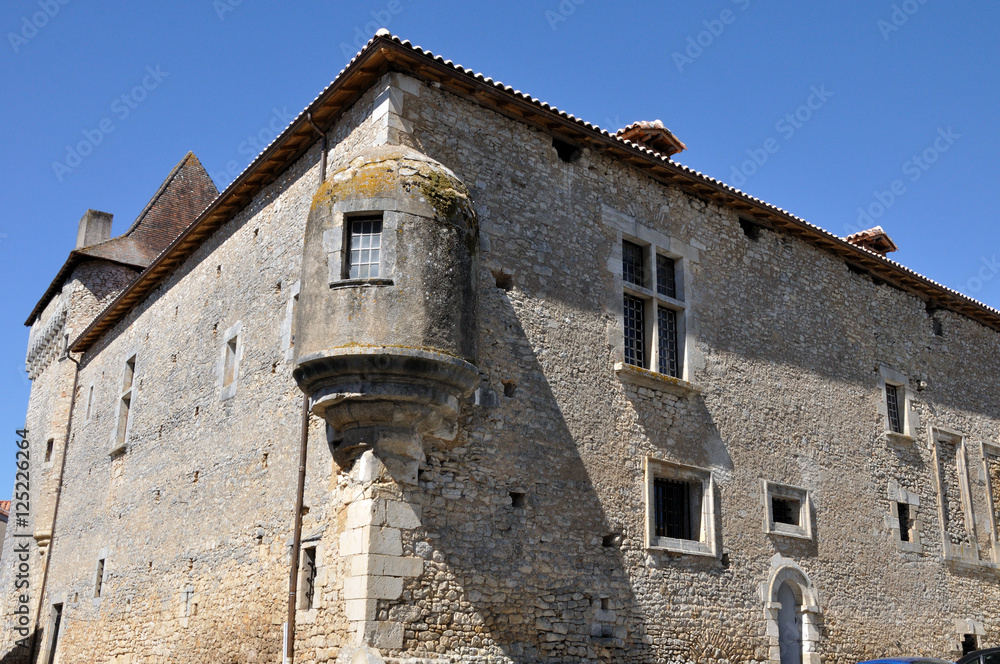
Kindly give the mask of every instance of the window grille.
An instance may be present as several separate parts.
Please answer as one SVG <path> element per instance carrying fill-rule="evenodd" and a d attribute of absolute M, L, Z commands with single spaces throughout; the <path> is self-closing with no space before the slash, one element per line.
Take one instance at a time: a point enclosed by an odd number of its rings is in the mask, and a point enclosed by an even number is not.
<path fill-rule="evenodd" d="M 625 362 L 630 365 L 643 367 L 645 363 L 645 329 L 644 300 L 628 295 L 624 295 L 624 314 Z"/>
<path fill-rule="evenodd" d="M 353 279 L 362 278 L 374 278 L 379 277 L 382 225 L 382 218 L 369 218 L 354 219 L 350 221 L 349 234 L 348 277 Z"/>
<path fill-rule="evenodd" d="M 675 299 L 677 299 L 676 278 L 676 268 L 674 259 L 657 254 L 656 258 L 657 262 L 657 292 L 661 295 Z"/>
<path fill-rule="evenodd" d="M 772 513 L 774 522 L 797 526 L 799 525 L 799 517 L 800 505 L 799 501 L 790 498 L 772 497 Z"/>
<path fill-rule="evenodd" d="M 622 241 L 623 270 L 623 280 L 627 283 L 633 284 L 642 287 L 644 284 L 644 273 L 643 248 L 638 245 L 628 241 Z"/>
<path fill-rule="evenodd" d="M 681 377 L 681 364 L 679 350 L 678 335 L 677 312 L 663 307 L 658 307 L 658 328 L 659 336 L 658 340 L 659 372 L 677 378 Z"/>
<path fill-rule="evenodd" d="M 654 478 L 655 536 L 689 540 L 698 540 L 697 525 L 692 518 L 692 504 L 700 495 L 701 483 L 663 478 Z"/>
<path fill-rule="evenodd" d="M 910 542 L 910 520 L 909 505 L 900 501 L 897 505 L 897 513 L 899 525 L 899 533 L 900 541 L 906 542 Z"/>
<path fill-rule="evenodd" d="M 886 393 L 887 409 L 890 427 L 890 430 L 895 433 L 903 433 L 902 421 L 900 415 L 898 386 L 887 383 L 885 387 Z"/>
<path fill-rule="evenodd" d="M 310 609 L 314 607 L 315 593 L 315 583 L 317 574 L 316 557 L 316 547 L 304 548 L 303 565 L 303 604 L 305 609 Z"/>

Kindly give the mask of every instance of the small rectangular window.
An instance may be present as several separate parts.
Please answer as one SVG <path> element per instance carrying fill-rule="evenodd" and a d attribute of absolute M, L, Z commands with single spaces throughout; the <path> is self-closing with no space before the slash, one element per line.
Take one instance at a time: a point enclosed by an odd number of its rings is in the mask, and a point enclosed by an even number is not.
<path fill-rule="evenodd" d="M 54 447 L 54 438 L 49 438 L 46 444 L 46 447 L 44 461 L 47 463 L 51 461 Z"/>
<path fill-rule="evenodd" d="M 99 559 L 96 575 L 94 595 L 95 598 L 100 598 L 102 592 L 105 563 L 105 559 Z"/>
<path fill-rule="evenodd" d="M 644 251 L 643 247 L 631 242 L 623 240 L 622 245 L 623 267 L 623 280 L 627 283 L 643 287 L 645 282 L 644 271 Z"/>
<path fill-rule="evenodd" d="M 646 350 L 645 337 L 645 317 L 644 313 L 645 303 L 642 299 L 628 295 L 624 295 L 624 312 L 625 362 L 630 365 L 644 367 Z"/>
<path fill-rule="evenodd" d="M 675 299 L 677 299 L 676 276 L 676 265 L 674 259 L 658 254 L 656 255 L 657 264 L 657 272 L 656 276 L 657 284 L 657 292 L 661 295 Z"/>
<path fill-rule="evenodd" d="M 302 594 L 300 607 L 304 609 L 312 609 L 315 605 L 315 585 L 317 574 L 317 569 L 316 546 L 303 549 L 301 572 L 302 584 L 301 592 Z"/>
<path fill-rule="evenodd" d="M 237 361 L 237 356 L 238 336 L 234 336 L 227 342 L 225 352 L 223 388 L 232 384 L 235 378 L 236 365 Z"/>
<path fill-rule="evenodd" d="M 659 372 L 677 378 L 681 378 L 681 363 L 679 351 L 677 311 L 663 307 L 658 307 L 658 346 Z"/>
<path fill-rule="evenodd" d="M 887 408 L 890 430 L 895 433 L 903 433 L 903 423 L 900 416 L 899 399 L 899 390 L 897 386 L 892 384 L 885 384 Z"/>
<path fill-rule="evenodd" d="M 655 536 L 699 541 L 701 528 L 700 519 L 701 512 L 702 482 L 657 477 L 654 481 Z"/>
<path fill-rule="evenodd" d="M 48 655 L 47 659 L 49 664 L 53 664 L 56 660 L 57 650 L 61 627 L 63 608 L 63 603 L 53 604 L 52 611 L 52 616 L 51 629 L 52 635 L 49 644 Z"/>
<path fill-rule="evenodd" d="M 136 356 L 133 356 L 126 361 L 124 372 L 122 392 L 120 398 L 119 409 L 118 426 L 116 435 L 117 445 L 120 449 L 125 444 L 128 431 L 133 391 L 133 386 L 136 358 Z"/>
<path fill-rule="evenodd" d="M 382 223 L 381 216 L 349 219 L 348 240 L 347 272 L 348 278 L 354 279 L 375 278 L 379 277 L 380 270 Z"/>
<path fill-rule="evenodd" d="M 796 526 L 801 526 L 800 521 L 801 503 L 793 498 L 781 497 L 772 497 L 772 510 L 774 522 Z"/>
<path fill-rule="evenodd" d="M 94 391 L 94 385 L 90 385 L 88 392 L 88 396 L 86 408 L 86 418 L 88 421 L 91 417 L 93 401 Z"/>
<path fill-rule="evenodd" d="M 897 502 L 897 511 L 899 526 L 899 533 L 900 541 L 907 542 L 911 542 L 911 525 L 909 504 L 902 502 Z"/>

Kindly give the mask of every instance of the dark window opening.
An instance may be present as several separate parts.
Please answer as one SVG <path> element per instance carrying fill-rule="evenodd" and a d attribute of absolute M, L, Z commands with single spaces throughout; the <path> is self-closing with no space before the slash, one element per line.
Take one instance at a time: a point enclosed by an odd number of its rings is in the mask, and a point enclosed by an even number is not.
<path fill-rule="evenodd" d="M 315 583 L 317 575 L 316 552 L 316 547 L 303 548 L 302 573 L 303 584 L 302 593 L 302 608 L 307 609 L 313 609 L 315 600 Z"/>
<path fill-rule="evenodd" d="M 382 216 L 353 218 L 348 221 L 348 248 L 346 266 L 347 277 L 352 279 L 375 278 L 379 277 L 380 271 L 381 238 L 382 232 Z"/>
<path fill-rule="evenodd" d="M 665 537 L 688 540 L 700 540 L 700 509 L 702 486 L 700 482 L 692 482 L 657 477 L 654 481 L 654 503 L 655 533 L 657 537 Z"/>
<path fill-rule="evenodd" d="M 674 259 L 657 254 L 656 259 L 657 279 L 657 292 L 662 295 L 672 298 L 677 299 L 676 276 L 676 263 Z"/>
<path fill-rule="evenodd" d="M 885 388 L 886 392 L 887 411 L 889 420 L 890 430 L 895 433 L 903 433 L 902 420 L 900 416 L 898 387 L 896 385 L 886 384 Z"/>
<path fill-rule="evenodd" d="M 95 585 L 94 597 L 97 598 L 101 597 L 105 564 L 105 559 L 100 559 L 98 562 Z"/>
<path fill-rule="evenodd" d="M 975 634 L 964 634 L 962 641 L 962 651 L 963 657 L 978 649 L 977 638 Z"/>
<path fill-rule="evenodd" d="M 681 360 L 679 351 L 678 332 L 678 320 L 677 312 L 663 307 L 658 307 L 658 322 L 659 336 L 658 340 L 659 362 L 658 372 L 677 378 L 681 378 Z"/>
<path fill-rule="evenodd" d="M 745 218 L 740 218 L 739 221 L 740 226 L 745 235 L 750 239 L 755 241 L 759 239 L 761 226 Z"/>
<path fill-rule="evenodd" d="M 618 540 L 618 535 L 615 533 L 605 535 L 602 539 L 602 546 L 606 548 L 616 547 Z"/>
<path fill-rule="evenodd" d="M 624 295 L 624 355 L 625 363 L 633 366 L 644 367 L 646 354 L 645 343 L 645 331 L 644 300 L 628 295 Z"/>
<path fill-rule="evenodd" d="M 516 381 L 507 379 L 509 380 L 502 380 L 503 390 L 505 397 L 512 397 L 516 394 L 517 385 Z"/>
<path fill-rule="evenodd" d="M 582 154 L 582 150 L 578 147 L 572 144 L 557 138 L 553 138 L 552 144 L 560 160 L 564 162 L 571 163 L 577 161 Z"/>
<path fill-rule="evenodd" d="M 505 291 L 510 291 L 513 287 L 513 275 L 500 270 L 496 271 L 493 271 L 496 287 Z"/>
<path fill-rule="evenodd" d="M 899 533 L 900 541 L 908 542 L 911 541 L 910 534 L 910 521 L 909 504 L 901 502 L 897 504 L 897 511 L 899 526 Z"/>
<path fill-rule="evenodd" d="M 623 280 L 628 283 L 643 287 L 645 282 L 644 267 L 644 251 L 643 247 L 628 241 L 622 241 L 623 270 Z"/>
<path fill-rule="evenodd" d="M 52 632 L 52 637 L 50 643 L 48 658 L 48 664 L 54 664 L 56 658 L 56 654 L 61 625 L 63 608 L 63 603 L 53 605 Z"/>
<path fill-rule="evenodd" d="M 518 492 L 510 491 L 511 504 L 513 508 L 524 508 L 526 499 L 526 494 L 522 492 Z"/>
<path fill-rule="evenodd" d="M 943 336 L 943 325 L 941 320 L 935 317 L 936 318 L 932 318 L 932 328 L 934 336 Z"/>
<path fill-rule="evenodd" d="M 601 598 L 600 601 L 601 609 L 606 611 L 611 609 L 610 608 L 610 603 L 609 598 Z"/>
<path fill-rule="evenodd" d="M 801 503 L 797 500 L 792 498 L 772 497 L 772 514 L 774 523 L 779 523 L 797 526 L 801 525 L 800 524 L 799 516 Z"/>
<path fill-rule="evenodd" d="M 51 438 L 47 440 L 44 460 L 46 463 L 51 461 L 54 447 L 54 440 L 55 439 Z"/>

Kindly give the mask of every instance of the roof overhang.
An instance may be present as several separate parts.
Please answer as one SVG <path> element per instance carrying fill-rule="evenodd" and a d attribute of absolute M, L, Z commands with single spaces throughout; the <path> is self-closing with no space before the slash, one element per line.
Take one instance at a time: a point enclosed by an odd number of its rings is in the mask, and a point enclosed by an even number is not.
<path fill-rule="evenodd" d="M 254 195 L 273 182 L 319 139 L 310 119 L 324 132 L 388 71 L 399 71 L 436 85 L 456 95 L 562 139 L 615 158 L 634 167 L 662 183 L 672 184 L 693 195 L 731 208 L 762 225 L 777 229 L 838 255 L 854 268 L 867 271 L 883 282 L 914 294 L 938 307 L 953 310 L 1000 332 L 1000 312 L 942 285 L 876 253 L 857 246 L 802 219 L 707 176 L 671 161 L 665 156 L 617 136 L 514 89 L 381 31 L 243 172 L 171 245 L 82 332 L 69 349 L 75 352 L 84 352 L 150 293 L 220 227 L 251 202 Z"/>

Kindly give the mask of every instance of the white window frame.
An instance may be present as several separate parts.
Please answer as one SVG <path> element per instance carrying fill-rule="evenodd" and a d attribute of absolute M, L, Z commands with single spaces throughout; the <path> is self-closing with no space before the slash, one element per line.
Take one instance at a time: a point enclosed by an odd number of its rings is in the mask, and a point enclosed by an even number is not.
<path fill-rule="evenodd" d="M 878 386 L 880 393 L 880 400 L 878 411 L 883 419 L 885 434 L 888 439 L 900 442 L 913 442 L 915 429 L 918 425 L 916 414 L 912 406 L 913 396 L 912 391 L 909 387 L 909 379 L 905 374 L 885 366 L 879 366 Z M 902 432 L 896 432 L 892 431 L 888 410 L 888 400 L 886 385 L 892 385 L 896 387 L 899 414 Z"/>
<path fill-rule="evenodd" d="M 650 550 L 709 557 L 718 557 L 718 547 L 716 533 L 715 483 L 713 473 L 707 469 L 687 466 L 646 456 L 644 464 L 645 490 L 646 548 Z M 693 482 L 700 482 L 702 489 L 700 531 L 698 540 L 690 540 L 656 536 L 656 525 L 654 482 L 657 477 Z"/>
<path fill-rule="evenodd" d="M 812 507 L 811 491 L 801 487 L 762 480 L 762 494 L 764 498 L 764 529 L 767 534 L 809 540 L 813 540 Z M 799 504 L 799 525 L 776 522 L 773 513 L 773 498 L 798 500 Z"/>
<path fill-rule="evenodd" d="M 217 369 L 220 388 L 220 400 L 226 400 L 235 396 L 239 379 L 245 343 L 241 321 L 237 321 L 223 333 L 223 343 Z M 226 380 L 230 344 L 235 340 L 236 342 L 233 354 L 232 379 L 228 384 Z"/>

